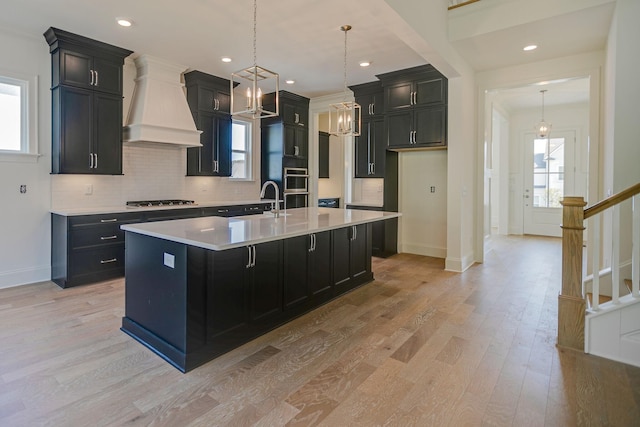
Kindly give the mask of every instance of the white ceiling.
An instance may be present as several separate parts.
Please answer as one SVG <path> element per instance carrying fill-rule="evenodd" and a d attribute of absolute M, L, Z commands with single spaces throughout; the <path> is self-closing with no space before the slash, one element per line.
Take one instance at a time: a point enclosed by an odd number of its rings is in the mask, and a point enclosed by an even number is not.
<path fill-rule="evenodd" d="M 182 0 L 178 1 L 122 0 L 91 1 L 83 0 L 3 0 L 0 28 L 40 38 L 46 48 L 42 33 L 51 26 L 132 50 L 139 54 L 146 53 L 179 63 L 190 69 L 196 69 L 223 77 L 252 64 L 253 0 Z M 310 97 L 340 92 L 343 85 L 344 36 L 339 26 L 350 23 L 354 29 L 348 33 L 348 85 L 376 80 L 374 75 L 426 63 L 425 59 L 406 45 L 390 26 L 384 1 L 362 0 L 259 0 L 257 30 L 258 36 L 257 63 L 280 74 L 282 82 L 286 79 L 295 79 L 297 84 L 290 86 L 281 83 L 281 88 Z M 477 31 L 471 36 L 457 36 L 452 45 L 478 70 L 518 64 L 588 51 L 602 49 L 605 44 L 614 3 L 605 6 L 588 8 L 544 21 L 530 21 L 493 31 Z M 535 37 L 542 48 L 532 55 L 521 55 L 522 42 Z M 122 16 L 134 19 L 134 27 L 124 28 L 117 26 L 114 18 Z M 455 10 L 481 8 L 484 0 Z M 363 60 L 372 61 L 372 66 L 363 69 L 356 64 Z M 227 65 L 220 61 L 221 56 L 231 56 L 235 61 Z M 518 0 L 492 0 L 504 3 Z M 448 0 L 440 0 L 443 8 Z"/>

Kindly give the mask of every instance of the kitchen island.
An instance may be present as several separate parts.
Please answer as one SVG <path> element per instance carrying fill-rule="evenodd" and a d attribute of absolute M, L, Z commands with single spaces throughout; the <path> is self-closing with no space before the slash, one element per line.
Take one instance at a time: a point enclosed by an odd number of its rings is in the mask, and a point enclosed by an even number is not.
<path fill-rule="evenodd" d="M 325 208 L 300 208 L 287 210 L 278 217 L 267 214 L 226 218 L 207 217 L 124 225 L 126 253 L 125 286 L 125 315 L 122 322 L 122 330 L 152 350 L 181 371 L 186 372 L 332 299 L 373 280 L 371 265 L 371 223 L 401 216 L 397 213 Z"/>

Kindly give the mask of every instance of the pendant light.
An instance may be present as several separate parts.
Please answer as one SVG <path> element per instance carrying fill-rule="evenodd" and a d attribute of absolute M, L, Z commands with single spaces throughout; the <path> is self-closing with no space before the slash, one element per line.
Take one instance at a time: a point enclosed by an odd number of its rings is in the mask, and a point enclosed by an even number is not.
<path fill-rule="evenodd" d="M 359 136 L 361 123 L 361 109 L 360 105 L 353 101 L 346 101 L 347 95 L 347 32 L 353 28 L 349 25 L 345 25 L 339 28 L 344 34 L 344 83 L 343 102 L 329 105 L 329 134 L 337 136 Z"/>
<path fill-rule="evenodd" d="M 545 122 L 544 117 L 544 95 L 547 90 L 541 90 L 540 92 L 542 95 L 542 118 L 540 122 L 535 126 L 536 134 L 537 138 L 548 138 L 552 125 L 549 123 Z"/>
<path fill-rule="evenodd" d="M 232 115 L 256 119 L 278 116 L 279 112 L 279 75 L 271 71 L 257 65 L 256 45 L 257 43 L 256 28 L 257 24 L 257 0 L 254 0 L 253 27 L 253 65 L 235 72 L 231 74 L 230 89 L 231 96 L 230 103 L 230 111 Z M 263 99 L 264 95 L 273 93 L 273 99 L 269 98 L 268 106 L 263 104 Z"/>

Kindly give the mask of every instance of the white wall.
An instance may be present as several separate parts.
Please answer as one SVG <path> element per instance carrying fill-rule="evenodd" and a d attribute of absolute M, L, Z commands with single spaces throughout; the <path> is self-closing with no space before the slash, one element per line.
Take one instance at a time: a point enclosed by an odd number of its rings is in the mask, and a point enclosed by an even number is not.
<path fill-rule="evenodd" d="M 446 177 L 448 191 L 446 205 L 446 222 L 438 226 L 447 228 L 446 259 L 446 270 L 463 271 L 477 261 L 482 261 L 481 254 L 476 252 L 477 242 L 476 230 L 483 228 L 482 216 L 477 213 L 478 188 L 482 188 L 476 181 L 477 159 L 476 128 L 476 88 L 475 73 L 448 41 L 448 12 L 446 2 L 435 2 L 419 0 L 384 0 L 393 9 L 385 12 L 385 18 L 388 22 L 388 27 L 393 29 L 399 37 L 448 78 L 449 89 L 448 106 L 448 147 Z M 431 226 L 423 221 L 421 227 Z M 434 180 L 442 177 L 434 173 Z M 401 236 L 406 233 L 402 229 Z"/>
<path fill-rule="evenodd" d="M 0 215 L 0 288 L 21 284 L 43 281 L 50 279 L 50 221 L 49 216 L 50 194 L 50 104 L 50 63 L 47 44 L 42 36 L 32 37 L 4 32 L 0 32 L 0 74 L 5 71 L 38 77 L 39 87 L 29 89 L 38 91 L 38 110 L 39 152 L 43 155 L 36 159 L 27 159 L 17 162 L 0 160 L 0 198 L 1 202 Z M 27 184 L 27 193 L 21 195 L 18 188 L 22 184 Z"/>
<path fill-rule="evenodd" d="M 410 253 L 441 258 L 447 258 L 447 196 L 448 192 L 447 181 L 447 161 L 448 153 L 445 149 L 435 151 L 421 151 L 400 153 L 399 160 L 399 210 L 403 215 L 400 220 L 400 252 Z M 431 187 L 436 191 L 431 193 Z"/>
<path fill-rule="evenodd" d="M 604 118 L 603 181 L 604 195 L 608 196 L 640 182 L 640 168 L 637 163 L 640 158 L 640 122 L 637 117 L 637 108 L 640 97 L 640 84 L 637 77 L 637 72 L 640 62 L 636 40 L 640 39 L 640 28 L 637 21 L 640 14 L 640 3 L 636 0 L 618 0 L 611 26 L 607 46 L 604 79 Z M 631 240 L 630 233 L 622 233 L 618 242 L 620 246 L 620 258 L 623 263 L 631 257 Z M 620 230 L 631 229 L 630 201 L 626 201 L 621 209 Z M 605 215 L 603 247 L 610 248 L 612 244 L 612 237 L 610 231 L 610 215 Z M 604 258 L 604 266 L 610 266 L 610 261 L 605 253 Z"/>

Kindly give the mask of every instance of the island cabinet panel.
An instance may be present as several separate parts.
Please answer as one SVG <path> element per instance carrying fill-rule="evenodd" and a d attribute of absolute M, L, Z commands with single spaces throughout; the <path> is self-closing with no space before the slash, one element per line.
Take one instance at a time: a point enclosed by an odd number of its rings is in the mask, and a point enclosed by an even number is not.
<path fill-rule="evenodd" d="M 259 329 L 269 326 L 271 321 L 278 318 L 282 310 L 282 241 L 274 241 L 250 246 L 253 258 L 246 274 L 250 295 L 249 301 L 250 307 L 249 311 L 251 324 Z"/>
<path fill-rule="evenodd" d="M 332 230 L 333 245 L 332 267 L 333 265 L 333 283 L 335 287 L 335 293 L 340 294 L 360 285 L 373 278 L 371 271 L 371 245 L 369 240 L 371 233 L 371 224 L 360 224 L 354 226 Z"/>
<path fill-rule="evenodd" d="M 126 291 L 125 316 L 122 321 L 122 330 L 162 357 L 182 372 L 186 372 L 360 285 L 373 280 L 371 269 L 371 251 L 369 243 L 370 223 L 218 251 L 210 250 L 126 231 Z M 337 276 L 348 276 L 333 287 L 333 270 L 338 270 Z"/>
<path fill-rule="evenodd" d="M 207 278 L 208 287 L 207 298 L 207 341 L 219 343 L 220 349 L 230 348 L 242 342 L 248 333 L 249 318 L 247 300 L 248 293 L 245 278 L 248 261 L 248 254 L 249 250 L 245 247 L 222 251 L 208 251 Z"/>
<path fill-rule="evenodd" d="M 331 233 L 327 231 L 284 240 L 283 252 L 284 270 L 283 276 L 284 288 L 284 309 L 288 310 L 300 306 L 311 304 L 317 304 L 326 300 L 331 297 Z"/>

